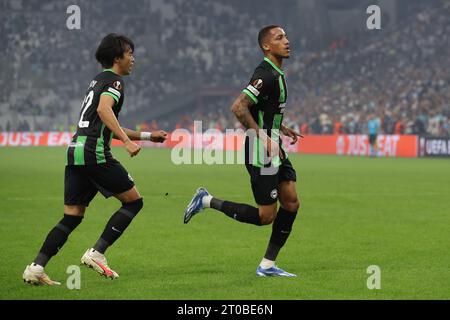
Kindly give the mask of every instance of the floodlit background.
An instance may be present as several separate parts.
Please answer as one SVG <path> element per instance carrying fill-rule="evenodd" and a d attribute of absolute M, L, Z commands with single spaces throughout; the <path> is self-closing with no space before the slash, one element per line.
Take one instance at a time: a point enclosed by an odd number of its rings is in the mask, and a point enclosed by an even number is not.
<path fill-rule="evenodd" d="M 450 156 L 450 54 L 450 0 L 285 0 L 281 1 L 203 0 L 102 1 L 72 0 L 0 0 L 0 299 L 449 299 L 450 259 L 450 170 L 448 159 L 425 159 L 418 156 Z M 87 268 L 81 268 L 81 290 L 70 290 L 66 285 L 68 266 L 78 265 L 82 254 L 97 240 L 111 214 L 119 208 L 121 203 L 97 196 L 88 208 L 84 221 L 73 233 L 62 250 L 45 268 L 51 278 L 62 282 L 62 287 L 33 287 L 22 284 L 22 272 L 36 255 L 47 233 L 63 215 L 63 185 L 66 145 L 76 127 L 83 98 L 90 81 L 101 69 L 93 57 L 100 40 L 110 32 L 122 33 L 135 41 L 135 72 L 126 78 L 126 97 L 119 120 L 123 126 L 145 130 L 192 128 L 194 120 L 203 120 L 203 130 L 240 128 L 229 106 L 246 85 L 262 57 L 257 41 L 258 30 L 269 24 L 282 25 L 290 40 L 291 58 L 283 63 L 289 91 L 284 123 L 306 136 L 290 150 L 289 156 L 298 174 L 297 190 L 302 204 L 292 232 L 277 261 L 279 266 L 300 276 L 294 279 L 260 279 L 254 275 L 269 240 L 271 228 L 238 223 L 211 209 L 199 214 L 187 225 L 183 224 L 183 211 L 198 186 L 204 186 L 217 198 L 255 205 L 247 173 L 243 165 L 176 165 L 171 161 L 172 143 L 161 148 L 143 148 L 137 157 L 130 159 L 123 148 L 114 147 L 111 152 L 129 170 L 146 204 L 126 233 L 107 253 L 109 265 L 121 275 L 116 281 L 105 280 Z M 378 139 L 379 157 L 368 157 L 367 124 L 369 114 L 381 120 Z M 366 7 L 376 4 L 381 7 L 381 30 L 368 30 Z M 72 14 L 65 12 L 70 5 L 80 7 L 82 28 L 69 30 L 66 23 Z M 369 286 L 377 275 L 380 289 Z M 372 275 L 369 266 L 377 266 L 381 273 Z"/>
<path fill-rule="evenodd" d="M 349 0 L 221 1 L 183 0 L 123 1 L 71 1 L 7 0 L 0 3 L 1 32 L 0 79 L 0 131 L 39 131 L 58 130 L 75 131 L 73 125 L 78 119 L 81 102 L 90 81 L 100 69 L 93 55 L 101 39 L 109 32 L 124 33 L 136 43 L 134 74 L 126 78 L 126 100 L 121 116 L 122 123 L 133 127 L 137 124 L 172 131 L 175 127 L 191 128 L 193 120 L 204 120 L 204 128 L 222 129 L 239 127 L 229 109 L 233 99 L 246 85 L 262 56 L 257 43 L 257 32 L 265 25 L 276 24 L 283 26 L 291 41 L 291 57 L 283 66 L 287 75 L 289 98 L 284 122 L 306 133 L 366 133 L 366 115 L 372 111 L 383 120 L 382 133 L 426 134 L 436 136 L 449 136 L 450 95 L 449 82 L 450 57 L 448 53 L 450 28 L 449 1 L 392 0 L 380 1 Z M 69 30 L 66 26 L 67 6 L 77 4 L 81 11 L 81 30 Z M 368 30 L 366 9 L 372 3 L 381 7 L 381 30 Z"/>

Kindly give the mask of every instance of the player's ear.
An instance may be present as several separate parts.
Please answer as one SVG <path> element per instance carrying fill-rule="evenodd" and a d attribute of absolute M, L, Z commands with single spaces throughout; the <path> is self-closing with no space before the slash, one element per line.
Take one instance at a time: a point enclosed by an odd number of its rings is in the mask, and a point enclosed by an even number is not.
<path fill-rule="evenodd" d="M 120 57 L 115 57 L 113 63 L 120 63 L 121 60 L 124 59 L 124 56 Z"/>

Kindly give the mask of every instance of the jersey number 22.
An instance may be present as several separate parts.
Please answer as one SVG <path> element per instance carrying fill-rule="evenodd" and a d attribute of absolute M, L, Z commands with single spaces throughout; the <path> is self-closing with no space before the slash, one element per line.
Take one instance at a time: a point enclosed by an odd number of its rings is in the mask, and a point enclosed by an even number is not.
<path fill-rule="evenodd" d="M 94 93 L 95 92 L 91 90 L 87 95 L 84 100 L 83 102 L 81 116 L 80 114 L 80 119 L 78 123 L 78 127 L 83 128 L 87 128 L 89 125 L 89 121 L 83 121 L 84 114 L 91 105 L 93 100 Z"/>

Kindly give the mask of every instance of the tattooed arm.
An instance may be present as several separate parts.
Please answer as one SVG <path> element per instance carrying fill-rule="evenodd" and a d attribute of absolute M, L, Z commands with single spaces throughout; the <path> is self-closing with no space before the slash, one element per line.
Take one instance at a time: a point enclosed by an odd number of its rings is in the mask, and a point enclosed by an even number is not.
<path fill-rule="evenodd" d="M 245 93 L 241 93 L 238 97 L 234 102 L 231 108 L 231 110 L 235 115 L 242 125 L 247 129 L 251 129 L 255 130 L 257 135 L 259 135 L 259 127 L 253 118 L 249 110 L 249 108 L 255 103 Z"/>
<path fill-rule="evenodd" d="M 261 138 L 263 142 L 266 153 L 270 156 L 279 155 L 283 160 L 284 156 L 278 146 L 278 143 L 274 142 L 270 137 L 268 137 L 266 132 L 260 128 L 253 118 L 249 110 L 249 109 L 255 102 L 244 93 L 241 93 L 238 97 L 234 102 L 231 108 L 232 111 L 240 122 L 247 130 L 251 129 L 255 130 L 257 137 Z"/>

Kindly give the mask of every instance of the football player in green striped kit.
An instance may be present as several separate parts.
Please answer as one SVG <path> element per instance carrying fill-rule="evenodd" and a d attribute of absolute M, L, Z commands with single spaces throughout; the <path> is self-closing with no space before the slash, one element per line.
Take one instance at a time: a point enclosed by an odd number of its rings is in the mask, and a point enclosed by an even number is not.
<path fill-rule="evenodd" d="M 290 233 L 300 205 L 296 190 L 296 172 L 282 147 L 280 133 L 292 138 L 292 143 L 296 142 L 300 134 L 282 124 L 287 96 L 287 89 L 285 75 L 281 68 L 283 60 L 289 58 L 290 52 L 289 41 L 284 30 L 278 26 L 272 25 L 263 28 L 259 33 L 258 38 L 259 45 L 264 54 L 263 60 L 256 68 L 250 82 L 233 104 L 232 110 L 236 117 L 247 130 L 247 137 L 245 143 L 245 161 L 247 170 L 249 174 L 253 194 L 257 207 L 245 204 L 221 200 L 210 195 L 205 188 L 199 188 L 184 212 L 184 223 L 188 223 L 192 217 L 205 208 L 212 208 L 240 222 L 247 223 L 259 226 L 273 223 L 272 232 L 266 252 L 264 256 L 256 270 L 256 275 L 263 277 L 270 276 L 295 277 L 295 274 L 287 272 L 276 266 L 275 261 L 279 252 L 287 240 Z M 281 205 L 277 211 L 277 202 Z"/>
<path fill-rule="evenodd" d="M 163 142 L 168 134 L 163 131 L 151 132 L 139 132 L 121 127 L 117 120 L 124 101 L 125 85 L 122 77 L 131 74 L 134 62 L 134 43 L 125 36 L 109 33 L 101 42 L 95 54 L 96 59 L 105 69 L 92 80 L 86 92 L 82 105 L 76 133 L 68 147 L 65 171 L 64 216 L 48 234 L 39 252 L 33 262 L 27 266 L 23 274 L 23 279 L 26 283 L 53 285 L 61 283 L 52 280 L 43 270 L 49 261 L 61 249 L 71 232 L 81 223 L 88 206 L 99 190 L 106 198 L 113 196 L 121 202 L 121 208 L 113 214 L 96 243 L 83 254 L 81 262 L 106 277 L 113 279 L 118 277 L 117 273 L 109 267 L 104 253 L 122 234 L 143 206 L 143 200 L 128 172 L 111 154 L 110 145 L 113 138 L 121 140 L 130 156 L 136 156 L 140 151 L 140 146 L 132 141 L 137 140 L 149 140 L 155 142 Z"/>

